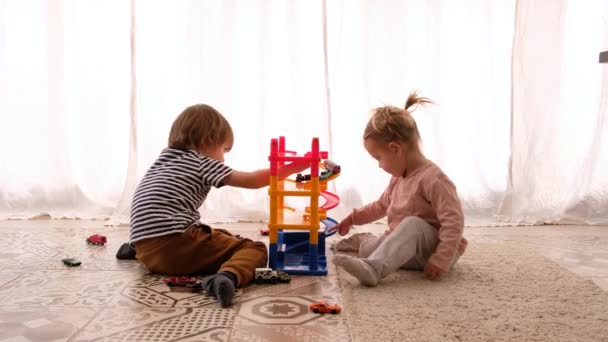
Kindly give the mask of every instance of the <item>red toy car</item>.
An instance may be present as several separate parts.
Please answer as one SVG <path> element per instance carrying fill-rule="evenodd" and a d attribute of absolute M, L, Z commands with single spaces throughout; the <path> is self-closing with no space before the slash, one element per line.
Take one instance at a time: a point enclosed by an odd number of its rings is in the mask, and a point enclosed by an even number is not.
<path fill-rule="evenodd" d="M 269 229 L 267 228 L 263 228 L 259 229 L 260 234 L 264 236 L 268 236 L 269 234 Z"/>
<path fill-rule="evenodd" d="M 309 305 L 310 309 L 310 310 L 314 312 L 315 313 L 329 313 L 336 314 L 340 313 L 341 309 L 340 305 L 334 304 L 329 304 L 324 301 L 318 301 Z"/>
<path fill-rule="evenodd" d="M 87 244 L 98 245 L 104 245 L 106 242 L 107 244 L 107 239 L 105 236 L 101 236 L 101 235 L 96 234 L 91 236 L 86 239 Z"/>
<path fill-rule="evenodd" d="M 193 285 L 197 283 L 198 279 L 194 277 L 184 276 L 179 276 L 177 277 L 167 277 L 162 280 L 167 284 L 167 285 L 172 287 L 175 286 L 184 286 Z"/>

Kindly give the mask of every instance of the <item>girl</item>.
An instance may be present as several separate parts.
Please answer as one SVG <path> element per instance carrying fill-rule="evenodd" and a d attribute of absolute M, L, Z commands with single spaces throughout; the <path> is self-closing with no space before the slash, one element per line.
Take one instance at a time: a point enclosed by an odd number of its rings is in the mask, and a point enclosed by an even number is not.
<path fill-rule="evenodd" d="M 332 261 L 357 278 L 363 285 L 376 286 L 380 280 L 399 268 L 414 270 L 422 270 L 429 279 L 435 280 L 450 269 L 466 249 L 467 242 L 463 237 L 464 216 L 455 186 L 436 164 L 425 158 L 420 148 L 420 135 L 415 121 L 410 114 L 414 106 L 432 103 L 429 99 L 421 97 L 415 92 L 410 94 L 403 109 L 390 106 L 376 108 L 364 131 L 364 146 L 371 157 L 379 161 L 379 167 L 392 176 L 387 188 L 378 200 L 354 211 L 338 224 L 339 235 L 346 235 L 352 225 L 360 225 L 370 223 L 387 216 L 388 220 L 388 229 L 380 238 L 369 234 L 357 234 L 336 244 L 337 251 L 357 251 L 359 258 L 346 255 L 336 255 Z"/>
<path fill-rule="evenodd" d="M 204 289 L 219 299 L 223 307 L 231 306 L 236 286 L 245 286 L 252 280 L 255 268 L 265 266 L 267 262 L 267 251 L 264 243 L 238 238 L 224 230 L 211 228 L 201 222 L 198 210 L 203 203 L 212 187 L 232 186 L 244 188 L 259 188 L 269 185 L 270 169 L 247 172 L 236 171 L 224 164 L 224 154 L 231 150 L 234 138 L 230 124 L 220 113 L 210 106 L 201 104 L 188 107 L 177 117 L 172 126 L 167 147 L 148 170 L 138 186 L 133 199 L 131 209 L 130 243 L 134 245 L 137 259 L 144 263 L 151 272 L 177 275 L 198 274 L 214 274 L 204 279 Z M 279 168 L 279 177 L 284 178 L 290 174 L 306 170 L 310 165 L 293 163 Z"/>

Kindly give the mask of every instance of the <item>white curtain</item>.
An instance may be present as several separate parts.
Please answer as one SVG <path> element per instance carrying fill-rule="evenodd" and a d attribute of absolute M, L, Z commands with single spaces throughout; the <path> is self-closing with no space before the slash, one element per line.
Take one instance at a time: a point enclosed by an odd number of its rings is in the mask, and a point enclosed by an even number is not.
<path fill-rule="evenodd" d="M 236 169 L 251 170 L 266 166 L 270 138 L 285 134 L 289 149 L 306 152 L 312 137 L 319 136 L 322 147 L 345 171 L 331 186 L 342 198 L 342 206 L 330 214 L 338 219 L 353 207 L 375 199 L 386 186 L 388 178 L 362 148 L 361 134 L 371 108 L 385 104 L 401 106 L 410 90 L 417 89 L 437 103 L 416 113 L 426 154 L 446 171 L 458 187 L 470 225 L 493 224 L 497 221 L 521 223 L 558 222 L 608 223 L 608 161 L 606 155 L 607 67 L 597 63 L 598 52 L 608 48 L 607 1 L 499 0 L 427 1 L 422 0 L 230 1 L 38 1 L 0 0 L 0 218 L 29 218 L 46 212 L 54 217 L 112 218 L 111 223 L 128 222 L 129 202 L 137 182 L 166 143 L 171 122 L 186 105 L 208 102 L 223 113 L 233 125 L 236 137 L 234 149 L 227 156 L 227 163 Z M 267 218 L 267 191 L 225 188 L 213 191 L 201 210 L 208 221 L 261 220 Z"/>
<path fill-rule="evenodd" d="M 167 144 L 168 132 L 173 120 L 186 107 L 195 103 L 207 103 L 217 108 L 231 122 L 235 135 L 235 143 L 232 151 L 226 155 L 226 163 L 235 169 L 250 170 L 268 167 L 268 156 L 271 137 L 286 136 L 288 147 L 297 151 L 307 151 L 312 136 L 319 136 L 323 148 L 327 149 L 329 135 L 325 94 L 325 82 L 323 46 L 322 4 L 318 1 L 191 1 L 135 1 L 135 43 L 137 86 L 138 163 L 136 172 L 139 178 Z M 212 191 L 203 208 L 206 219 L 212 221 L 231 219 L 260 220 L 267 217 L 267 189 L 254 191 L 228 188 Z M 119 221 L 124 221 L 126 215 L 113 217 Z"/>
<path fill-rule="evenodd" d="M 78 217 L 83 218 L 106 217 L 111 215 L 120 196 L 126 174 L 129 140 L 130 52 L 129 39 L 130 17 L 128 3 L 120 0 L 106 1 L 12 1 L 2 0 L 0 7 L 0 218 L 28 218 L 44 213 L 56 217 Z"/>
<path fill-rule="evenodd" d="M 416 89 L 437 103 L 415 113 L 427 156 L 441 166 L 457 185 L 467 212 L 468 224 L 489 224 L 506 187 L 509 150 L 510 87 L 510 61 L 514 16 L 514 1 L 498 0 L 440 1 L 382 1 L 382 7 L 376 1 L 343 1 L 328 2 L 330 66 L 333 154 L 347 157 L 340 160 L 345 166 L 344 182 L 339 184 L 345 193 L 343 199 L 348 208 L 376 199 L 388 183 L 388 177 L 366 153 L 362 148 L 361 136 L 371 108 L 387 104 L 403 106 L 409 91 Z"/>
<path fill-rule="evenodd" d="M 506 197 L 499 211 L 501 220 L 525 223 L 608 223 L 608 87 L 608 65 L 598 63 L 599 52 L 608 49 L 608 0 L 572 1 L 558 0 L 554 1 L 519 1 L 517 7 L 513 54 L 513 97 L 510 181 Z"/>

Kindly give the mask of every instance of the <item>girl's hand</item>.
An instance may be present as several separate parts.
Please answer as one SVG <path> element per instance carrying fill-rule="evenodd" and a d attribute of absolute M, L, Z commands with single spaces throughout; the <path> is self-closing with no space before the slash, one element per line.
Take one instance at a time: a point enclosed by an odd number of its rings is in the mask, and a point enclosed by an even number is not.
<path fill-rule="evenodd" d="M 350 215 L 349 215 L 343 220 L 338 224 L 337 230 L 339 234 L 339 235 L 343 236 L 347 234 L 349 232 L 353 222 L 352 218 L 352 214 Z"/>
<path fill-rule="evenodd" d="M 433 280 L 437 280 L 443 275 L 444 271 L 439 268 L 431 263 L 427 262 L 424 269 L 424 273 L 428 279 Z"/>

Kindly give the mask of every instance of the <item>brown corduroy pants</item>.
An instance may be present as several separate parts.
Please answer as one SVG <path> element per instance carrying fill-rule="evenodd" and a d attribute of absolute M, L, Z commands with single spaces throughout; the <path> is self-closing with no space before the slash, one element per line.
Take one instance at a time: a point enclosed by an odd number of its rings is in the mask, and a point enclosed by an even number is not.
<path fill-rule="evenodd" d="M 214 229 L 202 224 L 192 226 L 183 233 L 177 233 L 143 240 L 135 242 L 136 256 L 151 272 L 174 275 L 205 274 L 212 274 L 222 271 L 228 271 L 236 275 L 238 287 L 246 285 L 254 278 L 255 268 L 266 266 L 268 256 L 266 246 L 261 242 L 255 242 L 249 239 L 237 238 L 227 231 L 222 229 Z"/>

